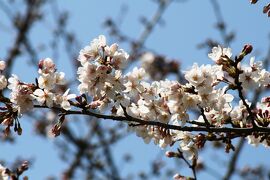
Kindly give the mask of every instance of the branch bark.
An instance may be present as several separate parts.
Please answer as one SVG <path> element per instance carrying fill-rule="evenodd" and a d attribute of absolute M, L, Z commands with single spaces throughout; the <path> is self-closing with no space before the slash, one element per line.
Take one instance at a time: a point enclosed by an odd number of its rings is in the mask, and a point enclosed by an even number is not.
<path fill-rule="evenodd" d="M 92 116 L 97 118 L 101 118 L 105 120 L 111 120 L 130 123 L 137 123 L 134 125 L 151 125 L 173 130 L 184 131 L 193 132 L 191 131 L 198 132 L 207 132 L 228 133 L 235 133 L 239 136 L 236 137 L 242 136 L 249 135 L 255 132 L 270 134 L 270 128 L 263 127 L 243 128 L 218 127 L 212 127 L 192 126 L 185 126 L 181 127 L 181 126 L 174 125 L 163 123 L 156 121 L 148 121 L 133 117 L 129 116 L 127 117 L 121 116 L 105 115 L 96 113 L 89 111 L 81 111 L 71 110 L 65 111 L 64 109 L 57 107 L 51 107 L 51 109 L 55 109 L 62 112 L 62 114 L 67 115 L 81 115 Z M 34 105 L 35 108 L 49 108 L 46 106 Z"/>
<path fill-rule="evenodd" d="M 231 158 L 229 162 L 227 171 L 223 179 L 223 180 L 227 180 L 231 179 L 232 176 L 235 170 L 236 164 L 241 151 L 244 146 L 245 140 L 244 138 L 241 138 L 239 141 L 235 151 Z"/>

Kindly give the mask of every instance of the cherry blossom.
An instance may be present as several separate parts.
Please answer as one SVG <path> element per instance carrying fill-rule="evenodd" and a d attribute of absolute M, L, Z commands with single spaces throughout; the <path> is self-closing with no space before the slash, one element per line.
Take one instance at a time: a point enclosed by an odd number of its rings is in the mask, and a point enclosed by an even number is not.
<path fill-rule="evenodd" d="M 45 103 L 48 107 L 52 107 L 53 105 L 54 94 L 46 89 L 42 90 L 40 89 L 36 89 L 33 93 L 34 96 L 33 97 L 38 101 L 40 105 L 43 105 Z"/>
<path fill-rule="evenodd" d="M 222 55 L 223 56 L 227 56 L 229 59 L 232 55 L 232 50 L 229 48 L 224 48 L 220 46 L 216 47 L 213 47 L 212 52 L 208 54 L 208 57 L 214 61 L 218 64 L 222 63 L 221 62 Z"/>
<path fill-rule="evenodd" d="M 17 76 L 13 75 L 14 76 L 8 79 L 10 80 L 8 80 L 10 83 L 8 87 L 8 88 L 12 90 L 12 91 L 10 94 L 10 100 L 13 104 L 14 102 L 14 109 L 15 107 L 18 111 L 18 114 L 21 114 L 26 112 L 32 109 L 33 107 L 33 101 L 32 103 L 33 98 L 31 95 L 33 92 L 33 88 L 34 88 L 33 84 L 27 84 L 19 81 Z"/>
<path fill-rule="evenodd" d="M 83 66 L 86 62 L 91 61 L 92 61 L 99 57 L 99 52 L 100 48 L 104 47 L 106 44 L 106 40 L 105 36 L 101 35 L 99 37 L 93 40 L 90 44 L 90 46 L 86 46 L 85 48 L 80 51 L 80 54 L 78 59 L 81 63 Z"/>
<path fill-rule="evenodd" d="M 71 109 L 71 104 L 70 106 L 69 100 L 74 98 L 77 96 L 74 94 L 68 94 L 70 90 L 69 88 L 68 91 L 67 89 L 63 95 L 58 95 L 55 97 L 55 101 L 58 105 L 59 103 L 63 109 L 67 110 Z"/>
<path fill-rule="evenodd" d="M 135 67 L 129 72 L 125 73 L 124 68 L 128 61 L 129 55 L 115 43 L 111 45 L 107 45 L 105 36 L 101 35 L 80 51 L 78 58 L 80 65 L 77 70 L 77 77 L 79 84 L 77 88 L 79 95 L 69 94 L 70 88 L 60 90 L 57 86 L 66 84 L 65 73 L 57 71 L 54 61 L 50 58 L 42 59 L 39 63 L 37 83 L 29 83 L 21 82 L 15 74 L 8 78 L 8 85 L 4 75 L 0 74 L 0 89 L 8 88 L 11 92 L 8 101 L 3 102 L 12 110 L 12 115 L 18 113 L 16 117 L 8 117 L 1 123 L 9 127 L 13 124 L 12 118 L 16 119 L 21 115 L 35 108 L 48 108 L 60 110 L 60 122 L 53 126 L 53 135 L 59 135 L 65 116 L 76 113 L 90 115 L 127 122 L 129 131 L 133 132 L 147 143 L 152 142 L 164 149 L 178 142 L 177 149 L 182 152 L 188 160 L 193 161 L 198 158 L 198 149 L 202 148 L 208 138 L 230 138 L 227 129 L 237 128 L 251 131 L 244 134 L 250 144 L 255 145 L 262 144 L 269 147 L 269 141 L 263 136 L 252 134 L 259 128 L 268 128 L 270 123 L 270 115 L 269 111 L 270 103 L 269 97 L 265 97 L 258 104 L 251 104 L 245 92 L 258 87 L 263 88 L 269 86 L 270 78 L 269 72 L 263 67 L 261 62 L 256 62 L 254 57 L 250 58 L 249 64 L 244 64 L 243 58 L 253 50 L 250 45 L 244 47 L 239 56 L 232 60 L 232 52 L 230 48 L 214 47 L 208 55 L 216 64 L 199 65 L 195 63 L 190 69 L 184 72 L 185 84 L 172 80 L 151 81 L 147 69 L 155 57 L 150 53 L 143 54 L 142 67 Z M 192 128 L 202 128 L 198 131 L 215 133 L 212 129 L 225 130 L 217 133 L 210 137 L 208 133 L 192 132 Z M 4 63 L 0 61 L 0 71 L 4 70 Z M 225 143 L 232 143 L 226 139 Z M 243 136 L 241 133 L 238 137 Z"/>

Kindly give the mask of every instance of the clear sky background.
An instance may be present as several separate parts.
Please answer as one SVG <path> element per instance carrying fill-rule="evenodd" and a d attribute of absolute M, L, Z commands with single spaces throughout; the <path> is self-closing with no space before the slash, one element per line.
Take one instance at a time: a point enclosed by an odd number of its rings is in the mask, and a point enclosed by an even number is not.
<path fill-rule="evenodd" d="M 166 11 L 162 19 L 166 24 L 157 26 L 146 42 L 147 47 L 171 58 L 180 59 L 183 69 L 190 68 L 195 61 L 201 64 L 213 63 L 207 57 L 207 51 L 204 49 L 198 49 L 197 45 L 209 38 L 221 40 L 221 36 L 215 28 L 216 18 L 212 7 L 209 0 L 201 1 L 189 0 L 184 3 L 172 3 Z M 104 34 L 108 36 L 108 41 L 112 44 L 112 40 L 108 35 L 108 31 L 102 25 L 106 17 L 111 17 L 115 19 L 122 18 L 123 22 L 120 27 L 123 32 L 131 37 L 135 38 L 139 36 L 142 30 L 142 26 L 139 21 L 139 17 L 144 16 L 148 18 L 152 16 L 157 8 L 156 4 L 149 0 L 94 0 L 90 1 L 76 0 L 57 0 L 59 9 L 64 9 L 70 12 L 68 26 L 76 35 L 82 47 L 88 44 L 94 38 L 100 34 Z M 259 60 L 266 56 L 269 45 L 270 19 L 262 13 L 262 2 L 257 5 L 250 5 L 248 0 L 237 1 L 233 0 L 229 0 L 223 1 L 219 0 L 224 19 L 228 26 L 228 30 L 236 33 L 236 40 L 231 44 L 234 54 L 240 52 L 244 44 L 248 43 L 252 44 L 255 50 L 252 55 L 256 55 L 256 59 Z M 35 159 L 34 164 L 27 173 L 31 179 L 42 179 L 39 177 L 45 177 L 58 174 L 66 167 L 58 157 L 59 153 L 53 142 L 55 139 L 46 140 L 36 136 L 26 115 L 20 121 L 24 130 L 22 137 L 17 137 L 17 144 L 0 144 L 0 159 L 5 159 L 10 162 L 18 156 Z M 148 162 L 156 157 L 160 152 L 160 148 L 152 144 L 148 145 L 134 135 L 130 135 L 114 146 L 113 151 L 116 158 L 118 154 L 124 154 L 131 151 L 135 156 L 131 164 L 124 166 L 120 174 L 127 174 L 132 172 L 149 168 Z M 263 147 L 254 148 L 246 144 L 243 152 L 241 155 L 239 164 L 243 165 L 248 164 L 252 166 L 262 163 L 269 167 L 270 163 L 268 158 L 269 150 Z M 41 11 L 46 14 L 45 23 L 37 24 L 31 32 L 31 42 L 37 45 L 50 41 L 49 35 L 54 27 L 52 22 L 51 7 L 47 7 Z M 225 167 L 217 166 L 216 160 L 222 163 L 229 158 L 228 154 L 211 150 L 211 145 L 209 145 L 209 150 L 202 152 L 202 159 L 206 161 L 208 165 L 222 174 Z M 17 74 L 23 81 L 32 82 L 34 78 L 33 74 L 37 75 L 35 67 L 32 67 L 25 63 L 24 55 L 16 61 L 13 73 Z M 0 59 L 5 58 L 12 41 L 12 27 L 8 25 L 6 26 L 0 26 Z M 64 71 L 68 77 L 72 77 L 73 72 L 69 63 L 70 62 L 65 55 L 59 54 L 57 61 L 57 66 L 59 71 Z M 40 51 L 39 58 L 52 57 L 52 51 Z M 4 14 L 0 14 L 0 24 L 6 24 L 7 20 Z M 119 14 L 124 4 L 128 9 L 125 15 Z M 213 177 L 206 174 L 199 174 L 199 177 L 211 179 Z M 174 161 L 169 159 L 165 161 L 174 165 Z M 191 175 L 191 172 L 184 170 L 184 174 Z M 129 50 L 127 46 L 120 44 L 124 49 Z M 121 159 L 116 159 L 116 162 L 121 163 Z"/>

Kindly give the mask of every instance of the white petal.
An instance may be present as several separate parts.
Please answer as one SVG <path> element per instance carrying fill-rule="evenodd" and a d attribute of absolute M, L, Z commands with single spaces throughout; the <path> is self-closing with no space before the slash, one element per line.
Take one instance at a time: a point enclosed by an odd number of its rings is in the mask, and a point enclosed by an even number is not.
<path fill-rule="evenodd" d="M 70 99 L 72 99 L 76 97 L 76 94 L 71 94 L 67 95 L 67 97 L 68 101 Z"/>
<path fill-rule="evenodd" d="M 64 101 L 61 103 L 61 107 L 66 110 L 67 110 L 71 109 L 70 104 L 68 101 Z"/>
<path fill-rule="evenodd" d="M 45 94 L 43 90 L 39 89 L 36 89 L 33 94 L 37 96 L 44 96 L 44 94 Z"/>
<path fill-rule="evenodd" d="M 67 96 L 70 90 L 71 89 L 67 89 L 63 95 L 63 96 Z"/>

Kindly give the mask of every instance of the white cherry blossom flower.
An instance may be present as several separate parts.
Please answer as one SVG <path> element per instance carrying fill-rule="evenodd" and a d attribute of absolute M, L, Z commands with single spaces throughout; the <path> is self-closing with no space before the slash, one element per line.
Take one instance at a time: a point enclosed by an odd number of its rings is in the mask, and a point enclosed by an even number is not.
<path fill-rule="evenodd" d="M 186 71 L 185 75 L 185 79 L 189 81 L 192 85 L 196 86 L 202 83 L 205 79 L 204 80 L 204 75 L 200 69 L 197 63 L 193 64 L 193 65 L 190 71 Z"/>
<path fill-rule="evenodd" d="M 114 105 L 116 106 L 120 106 L 121 105 L 125 107 L 128 107 L 130 104 L 130 99 L 125 93 L 124 95 L 118 94 L 117 96 L 116 94 L 115 101 Z"/>
<path fill-rule="evenodd" d="M 123 49 L 119 49 L 121 50 L 115 52 L 113 55 L 112 62 L 111 60 L 111 65 L 116 69 L 123 69 L 125 66 L 129 57 L 129 56 Z"/>
<path fill-rule="evenodd" d="M 55 77 L 48 74 L 47 75 L 39 76 L 38 81 L 39 88 L 43 89 L 52 90 L 54 88 L 55 84 Z"/>
<path fill-rule="evenodd" d="M 63 95 L 58 95 L 55 97 L 55 101 L 57 104 L 61 104 L 60 105 L 63 109 L 67 110 L 71 109 L 71 106 L 69 100 L 74 98 L 77 96 L 74 94 L 68 94 L 70 90 L 71 89 L 67 89 Z"/>
<path fill-rule="evenodd" d="M 192 69 L 188 71 L 185 72 L 185 76 L 186 80 L 188 80 L 191 85 L 195 87 L 197 91 L 201 94 L 207 94 L 213 91 L 213 85 L 217 83 L 218 81 L 218 79 L 222 79 L 223 77 L 222 68 L 215 65 L 214 66 L 208 65 L 203 65 L 199 67 L 198 64 L 195 63 L 192 67 Z"/>
<path fill-rule="evenodd" d="M 12 90 L 15 89 L 16 89 L 20 82 L 17 76 L 13 74 L 12 73 L 12 78 L 11 76 L 8 80 L 9 83 L 8 88 Z"/>
<path fill-rule="evenodd" d="M 117 53 L 117 51 L 119 47 L 117 43 L 114 43 L 110 46 L 106 46 L 104 49 L 105 52 L 107 56 L 113 56 L 116 51 Z"/>
<path fill-rule="evenodd" d="M 66 82 L 65 77 L 65 73 L 61 72 L 56 72 L 55 75 L 55 83 L 59 85 L 64 85 Z"/>
<path fill-rule="evenodd" d="M 268 86 L 270 83 L 270 72 L 269 72 L 264 69 L 262 69 L 260 73 L 261 77 L 260 75 L 259 83 L 263 86 Z"/>
<path fill-rule="evenodd" d="M 92 61 L 99 57 L 99 49 L 106 46 L 106 39 L 104 35 L 100 35 L 99 37 L 93 40 L 90 44 L 90 46 L 86 46 L 85 48 L 80 51 L 80 54 L 78 59 L 81 63 L 83 66 L 86 62 L 91 61 Z"/>
<path fill-rule="evenodd" d="M 139 108 L 135 105 L 137 104 L 132 103 L 131 105 L 126 108 L 126 110 L 127 114 L 133 117 L 139 118 L 140 116 L 138 109 Z"/>
<path fill-rule="evenodd" d="M 16 88 L 12 89 L 12 91 L 10 95 L 10 99 L 13 104 L 14 102 L 14 108 L 18 110 L 18 114 L 22 114 L 26 112 L 31 110 L 33 107 L 33 97 L 31 96 L 32 94 L 33 93 L 31 88 L 30 85 L 24 84 L 20 85 L 17 85 Z"/>
<path fill-rule="evenodd" d="M 48 107 L 52 107 L 53 105 L 54 94 L 50 92 L 50 91 L 46 89 L 42 90 L 40 89 L 36 89 L 33 93 L 34 96 L 33 97 L 38 101 L 40 105 L 43 105 L 45 103 Z"/>
<path fill-rule="evenodd" d="M 39 64 L 39 68 L 38 72 L 41 74 L 50 74 L 55 72 L 56 71 L 55 66 L 55 65 L 52 59 L 48 58 L 40 60 Z"/>
<path fill-rule="evenodd" d="M 219 61 L 221 56 L 227 56 L 229 59 L 232 55 L 232 50 L 229 48 L 223 48 L 220 46 L 216 47 L 214 47 L 212 48 L 212 52 L 208 54 L 208 57 L 214 61 L 216 62 Z"/>
<path fill-rule="evenodd" d="M 143 68 L 139 68 L 135 67 L 136 68 L 133 68 L 132 72 L 131 72 L 126 75 L 128 79 L 128 80 L 133 81 L 140 81 L 146 78 L 147 75 L 144 69 Z"/>
<path fill-rule="evenodd" d="M 247 112 L 246 108 L 241 100 L 239 101 L 239 105 L 234 107 L 230 113 L 230 116 L 232 120 L 232 123 L 237 123 L 242 127 L 246 127 L 247 123 L 248 111 Z M 251 103 L 246 100 L 246 102 L 248 103 L 249 107 Z"/>
<path fill-rule="evenodd" d="M 259 62 L 255 62 L 255 58 L 253 57 L 251 57 L 250 61 L 249 66 L 244 66 L 241 68 L 243 71 L 244 72 L 239 75 L 239 81 L 243 84 L 241 84 L 245 90 L 249 89 L 253 89 L 262 86 L 266 86 L 269 84 L 270 80 L 270 76 L 269 72 L 264 69 L 262 69 L 262 62 L 258 61 Z"/>
<path fill-rule="evenodd" d="M 262 69 L 263 65 L 262 61 L 259 61 L 255 62 L 255 57 L 251 57 L 250 60 L 250 64 L 249 62 L 250 67 L 254 70 L 257 70 Z"/>
<path fill-rule="evenodd" d="M 243 84 L 241 84 L 244 89 L 254 89 L 260 86 L 260 83 L 259 85 L 258 81 L 260 77 L 261 76 L 257 73 L 255 73 L 247 69 L 243 71 L 243 73 L 239 75 L 239 81 Z"/>

